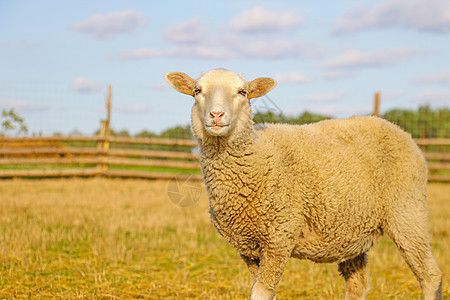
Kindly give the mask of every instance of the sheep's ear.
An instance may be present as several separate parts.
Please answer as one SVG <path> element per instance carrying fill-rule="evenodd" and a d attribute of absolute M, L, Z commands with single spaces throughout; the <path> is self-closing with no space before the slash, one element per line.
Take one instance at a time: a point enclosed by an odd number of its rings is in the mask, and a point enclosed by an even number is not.
<path fill-rule="evenodd" d="M 263 96 L 269 92 L 276 86 L 276 82 L 274 79 L 270 78 L 258 78 L 248 83 L 248 99 L 256 98 L 259 97 Z"/>
<path fill-rule="evenodd" d="M 187 75 L 181 72 L 173 72 L 165 75 L 165 79 L 173 88 L 182 93 L 193 96 L 194 95 L 193 91 L 195 86 L 195 80 L 190 77 Z"/>

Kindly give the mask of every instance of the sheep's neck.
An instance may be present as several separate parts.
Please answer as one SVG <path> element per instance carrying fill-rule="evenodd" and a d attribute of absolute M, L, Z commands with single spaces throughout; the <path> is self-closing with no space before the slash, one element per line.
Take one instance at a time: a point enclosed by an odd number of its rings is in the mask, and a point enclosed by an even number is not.
<path fill-rule="evenodd" d="M 223 138 L 213 138 L 206 143 L 204 141 L 200 142 L 200 151 L 202 170 L 209 197 L 210 211 L 210 219 L 216 228 L 232 245 L 236 249 L 250 257 L 259 257 L 259 249 L 256 236 L 249 240 L 252 235 L 257 235 L 259 228 L 259 217 L 262 213 L 257 211 L 260 206 L 256 201 L 261 198 L 260 194 L 264 192 L 260 185 L 262 184 L 261 164 L 257 162 L 254 144 L 255 134 L 252 127 L 245 136 L 242 135 L 233 141 Z M 243 226 L 238 224 L 248 224 Z M 246 237 L 244 242 L 243 237 Z"/>
<path fill-rule="evenodd" d="M 200 152 L 203 175 L 205 179 L 205 182 L 210 198 L 211 209 L 223 202 L 229 201 L 229 197 L 233 197 L 238 202 L 250 202 L 254 196 L 255 182 L 262 182 L 258 179 L 261 175 L 260 169 L 261 165 L 257 163 L 254 146 L 255 134 L 253 128 L 241 133 L 241 135 L 232 140 L 226 137 L 210 137 L 200 143 Z"/>
<path fill-rule="evenodd" d="M 207 163 L 213 163 L 217 161 L 226 160 L 230 158 L 239 158 L 251 155 L 254 153 L 254 133 L 252 130 L 251 134 L 246 134 L 244 138 L 241 136 L 232 140 L 228 137 L 219 137 L 211 136 L 207 138 L 200 142 L 200 154 L 202 159 L 209 159 L 213 161 Z"/>

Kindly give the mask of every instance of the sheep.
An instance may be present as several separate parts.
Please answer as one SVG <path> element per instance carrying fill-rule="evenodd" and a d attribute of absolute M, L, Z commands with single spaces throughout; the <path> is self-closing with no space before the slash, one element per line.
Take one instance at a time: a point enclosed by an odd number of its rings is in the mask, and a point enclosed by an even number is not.
<path fill-rule="evenodd" d="M 337 263 L 340 274 L 345 279 L 345 299 L 366 299 L 370 287 L 367 252 L 382 234 L 386 233 L 394 242 L 419 283 L 425 299 L 442 299 L 442 275 L 431 252 L 428 233 L 426 196 L 427 165 L 421 152 L 410 136 L 395 125 L 377 117 L 370 116 L 326 121 L 305 125 L 268 124 L 253 127 L 250 99 L 263 96 L 275 87 L 276 83 L 272 78 L 259 78 L 249 82 L 234 72 L 217 68 L 206 73 L 196 80 L 181 72 L 167 73 L 164 78 L 177 91 L 195 97 L 191 113 L 192 131 L 199 143 L 202 173 L 209 198 L 211 223 L 238 253 L 246 264 L 254 281 L 250 299 L 274 299 L 276 288 L 289 257 L 309 260 L 320 263 Z"/>

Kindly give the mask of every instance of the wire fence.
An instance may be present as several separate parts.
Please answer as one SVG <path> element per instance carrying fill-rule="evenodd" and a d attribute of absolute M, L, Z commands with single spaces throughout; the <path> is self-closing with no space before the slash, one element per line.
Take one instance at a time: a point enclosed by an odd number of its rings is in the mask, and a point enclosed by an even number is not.
<path fill-rule="evenodd" d="M 422 106 L 415 110 L 401 109 L 389 110 L 379 116 L 397 125 L 407 132 L 411 134 L 413 138 L 450 138 L 450 108 L 444 108 L 434 109 L 429 106 Z M 313 123 L 327 119 L 332 119 L 334 116 L 325 115 L 306 111 L 298 116 L 289 116 L 283 113 L 282 109 L 276 105 L 275 101 L 266 95 L 260 99 L 253 105 L 254 119 L 255 123 L 274 123 L 305 124 Z"/>
<path fill-rule="evenodd" d="M 169 119 L 171 110 L 168 104 L 159 105 L 158 109 L 165 106 L 166 111 L 153 111 L 147 103 L 152 103 L 149 88 L 114 88 L 112 92 L 106 93 L 104 89 L 93 87 L 92 91 L 83 90 L 75 92 L 69 87 L 64 88 L 59 84 L 52 85 L 7 83 L 0 81 L 0 111 L 15 109 L 20 115 L 22 112 L 32 134 L 27 135 L 48 136 L 57 135 L 62 126 L 73 126 L 73 132 L 64 136 L 85 135 L 77 130 L 79 125 L 83 125 L 92 131 L 86 136 L 104 136 L 124 138 L 133 136 L 133 141 L 125 140 L 120 143 L 107 140 L 108 151 L 99 153 L 83 153 L 76 163 L 93 167 L 87 171 L 83 167 L 79 171 L 84 174 L 120 176 L 119 172 L 128 172 L 125 176 L 141 176 L 142 167 L 146 170 L 145 176 L 157 176 L 164 162 L 158 160 L 172 159 L 168 157 L 160 157 L 162 153 L 176 152 L 180 155 L 197 155 L 198 149 L 192 142 L 187 145 L 176 143 L 155 143 L 152 139 L 157 138 L 183 140 L 193 140 L 188 119 L 190 102 L 186 101 L 186 124 L 170 126 L 160 133 L 156 133 L 152 125 L 161 123 L 170 124 Z M 430 166 L 430 178 L 434 180 L 449 180 L 450 172 L 450 142 L 450 108 L 433 109 L 427 105 L 414 110 L 398 109 L 385 112 L 379 116 L 396 124 L 412 135 L 416 140 L 425 154 Z M 334 117 L 306 111 L 296 116 L 287 115 L 268 95 L 251 101 L 255 123 L 273 123 L 308 124 Z M 74 153 L 54 153 L 61 164 L 74 163 L 72 155 L 80 155 L 75 150 L 79 148 L 91 147 L 90 151 L 97 151 L 98 141 L 70 139 L 59 146 L 69 147 Z M 11 164 L 17 167 L 20 157 L 12 161 L 9 153 L 11 145 L 6 145 L 0 145 L 4 152 L 1 156 L 0 168 L 5 176 L 17 170 L 7 170 Z M 58 172 L 65 174 L 75 174 L 76 170 L 65 169 L 61 170 L 43 170 L 51 175 Z M 46 134 L 36 133 L 34 129 L 41 122 L 47 125 Z M 37 171 L 29 171 L 36 167 L 31 163 L 28 169 L 18 171 L 35 176 Z M 143 128 L 135 134 L 130 134 L 126 125 Z M 137 160 L 143 152 L 146 155 L 160 155 L 157 157 L 147 157 Z M 47 157 L 47 164 L 54 164 L 53 157 Z M 105 105 L 112 96 L 111 110 Z M 111 165 L 107 172 L 98 166 Z M 113 114 L 110 122 L 101 118 Z M 103 131 L 105 123 L 108 123 L 108 133 Z M 187 161 L 189 167 L 197 162 Z M 176 166 L 181 162 L 171 163 L 170 167 Z M 27 153 L 27 158 L 33 158 L 33 154 Z M 95 154 L 100 157 L 89 157 Z M 144 166 L 136 166 L 143 162 Z M 130 170 L 122 170 L 124 166 Z M 144 139 L 143 143 L 137 141 Z"/>
<path fill-rule="evenodd" d="M 105 106 L 106 88 L 97 85 L 75 86 L 65 83 L 31 82 L 23 82 L 0 80 L 0 111 L 13 109 L 24 118 L 29 130 L 27 135 L 42 135 L 47 136 L 56 134 L 71 135 L 95 135 L 101 127 L 99 120 L 105 116 Z M 151 98 L 159 95 L 164 98 L 164 89 L 160 87 L 151 87 L 118 85 L 113 87 L 113 96 L 111 134 L 117 136 L 157 137 L 181 139 L 193 139 L 189 126 L 189 101 L 180 104 L 186 105 L 185 124 L 179 124 L 177 118 L 172 119 L 170 104 Z M 384 112 L 380 116 L 396 124 L 411 134 L 413 138 L 450 138 L 450 107 L 436 109 L 425 105 L 415 110 L 403 109 L 395 109 Z M 295 124 L 313 123 L 325 119 L 333 118 L 333 116 L 306 111 L 296 116 L 292 116 L 283 111 L 274 100 L 267 96 L 252 100 L 252 105 L 255 123 L 275 123 L 279 122 Z M 159 124 L 168 124 L 166 129 L 155 128 Z M 61 132 L 62 128 L 72 128 L 64 132 Z M 366 101 L 371 102 L 371 98 Z"/>

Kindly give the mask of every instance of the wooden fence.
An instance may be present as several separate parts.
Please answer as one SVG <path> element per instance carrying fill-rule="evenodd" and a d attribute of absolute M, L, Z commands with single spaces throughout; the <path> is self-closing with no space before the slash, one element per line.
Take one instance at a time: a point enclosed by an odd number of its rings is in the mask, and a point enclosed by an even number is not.
<path fill-rule="evenodd" d="M 202 180 L 199 168 L 199 156 L 192 151 L 197 145 L 196 141 L 177 139 L 145 138 L 115 137 L 109 136 L 75 137 L 56 137 L 28 137 L 24 138 L 8 137 L 0 137 L 0 178 L 25 177 L 53 177 L 76 176 L 102 176 L 170 179 L 176 177 L 180 179 Z M 430 172 L 428 180 L 437 181 L 450 181 L 450 139 L 416 139 L 416 143 L 421 147 L 425 154 Z"/>
<path fill-rule="evenodd" d="M 151 138 L 141 138 L 94 136 L 92 137 L 32 137 L 22 138 L 0 137 L 0 178 L 23 177 L 50 177 L 73 176 L 102 176 L 152 178 L 161 178 L 168 179 L 176 177 L 180 179 L 202 180 L 199 169 L 200 168 L 198 155 L 191 152 L 191 148 L 196 147 L 197 143 L 190 140 Z M 177 148 L 176 151 L 164 149 L 160 150 L 165 146 L 171 148 Z"/>
<path fill-rule="evenodd" d="M 437 181 L 450 182 L 450 139 L 444 138 L 429 139 L 423 138 L 425 139 L 415 139 L 415 141 L 421 148 L 428 163 L 429 174 L 428 177 L 429 181 Z"/>

